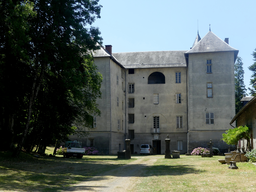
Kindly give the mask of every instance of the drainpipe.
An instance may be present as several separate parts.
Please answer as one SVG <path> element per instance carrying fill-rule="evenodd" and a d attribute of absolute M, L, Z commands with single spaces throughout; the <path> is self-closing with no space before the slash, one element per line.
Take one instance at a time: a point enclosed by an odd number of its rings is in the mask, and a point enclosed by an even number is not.
<path fill-rule="evenodd" d="M 125 125 L 124 140 L 124 146 L 126 151 L 126 145 L 125 140 L 127 137 L 127 83 L 126 76 L 127 72 L 125 68 Z"/>

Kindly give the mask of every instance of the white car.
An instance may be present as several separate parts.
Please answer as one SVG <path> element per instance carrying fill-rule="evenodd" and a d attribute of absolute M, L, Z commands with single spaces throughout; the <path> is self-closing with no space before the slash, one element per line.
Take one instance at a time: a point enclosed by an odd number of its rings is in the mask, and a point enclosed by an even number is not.
<path fill-rule="evenodd" d="M 153 149 L 151 145 L 147 144 L 141 144 L 140 148 L 140 152 L 141 156 L 143 154 L 153 154 Z"/>

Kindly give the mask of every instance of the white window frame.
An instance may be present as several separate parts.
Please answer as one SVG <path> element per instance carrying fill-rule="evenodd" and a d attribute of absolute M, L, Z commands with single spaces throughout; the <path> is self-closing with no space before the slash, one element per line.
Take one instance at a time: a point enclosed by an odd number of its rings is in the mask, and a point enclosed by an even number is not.
<path fill-rule="evenodd" d="M 156 129 L 160 128 L 160 117 L 158 116 L 153 116 L 153 128 Z"/>
<path fill-rule="evenodd" d="M 183 125 L 182 118 L 183 120 L 182 116 L 176 116 L 176 128 L 183 128 Z"/>
<path fill-rule="evenodd" d="M 205 118 L 206 116 L 206 124 L 214 124 L 214 113 L 208 112 L 207 111 Z"/>
<path fill-rule="evenodd" d="M 129 91 L 128 89 L 128 93 L 134 93 L 135 91 L 135 84 L 133 83 L 129 83 L 128 85 Z"/>
<path fill-rule="evenodd" d="M 213 98 L 213 83 L 211 82 L 207 82 L 207 86 L 206 84 L 207 88 L 207 98 Z"/>
<path fill-rule="evenodd" d="M 207 73 L 210 74 L 212 73 L 212 60 L 210 59 L 208 59 L 206 63 L 207 63 Z"/>
<path fill-rule="evenodd" d="M 157 93 L 156 92 L 153 96 L 153 102 L 155 105 L 159 104 L 159 94 Z"/>
<path fill-rule="evenodd" d="M 175 80 L 176 83 L 181 83 L 181 72 L 176 72 L 175 75 L 176 79 Z"/>
<path fill-rule="evenodd" d="M 177 93 L 176 96 L 176 103 L 179 104 L 181 103 L 181 93 Z"/>

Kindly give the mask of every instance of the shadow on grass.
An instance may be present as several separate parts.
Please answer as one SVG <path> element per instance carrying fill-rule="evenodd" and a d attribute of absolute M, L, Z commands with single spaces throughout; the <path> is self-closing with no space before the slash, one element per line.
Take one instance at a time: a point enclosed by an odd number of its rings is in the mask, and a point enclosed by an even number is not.
<path fill-rule="evenodd" d="M 148 166 L 145 164 L 127 164 L 134 160 L 122 160 L 115 158 L 107 157 L 103 158 L 98 157 L 78 159 L 72 158 L 68 159 L 60 158 L 55 158 L 45 157 L 37 159 L 32 157 L 18 160 L 12 160 L 9 158 L 0 158 L 0 190 L 23 191 L 55 191 L 66 190 L 70 191 L 77 190 L 90 190 L 90 188 L 95 186 L 82 186 L 84 183 L 75 187 L 70 188 L 69 186 L 76 183 L 88 180 L 94 176 L 99 176 L 92 179 L 101 181 L 105 179 L 105 176 L 128 177 L 135 176 L 146 177 L 154 175 L 177 175 L 192 174 L 198 173 L 198 170 L 194 169 L 193 166 L 183 165 L 156 165 Z"/>

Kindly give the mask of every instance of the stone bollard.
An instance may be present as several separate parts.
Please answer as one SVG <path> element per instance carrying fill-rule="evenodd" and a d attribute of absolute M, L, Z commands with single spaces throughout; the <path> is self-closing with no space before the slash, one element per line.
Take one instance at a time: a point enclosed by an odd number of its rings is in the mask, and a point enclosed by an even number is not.
<path fill-rule="evenodd" d="M 164 148 L 166 148 L 165 153 L 165 158 L 171 158 L 170 151 L 170 139 L 168 134 L 165 140 L 166 147 Z"/>
<path fill-rule="evenodd" d="M 130 139 L 125 139 L 126 146 L 125 155 L 125 159 L 131 159 L 131 155 L 130 144 Z"/>

